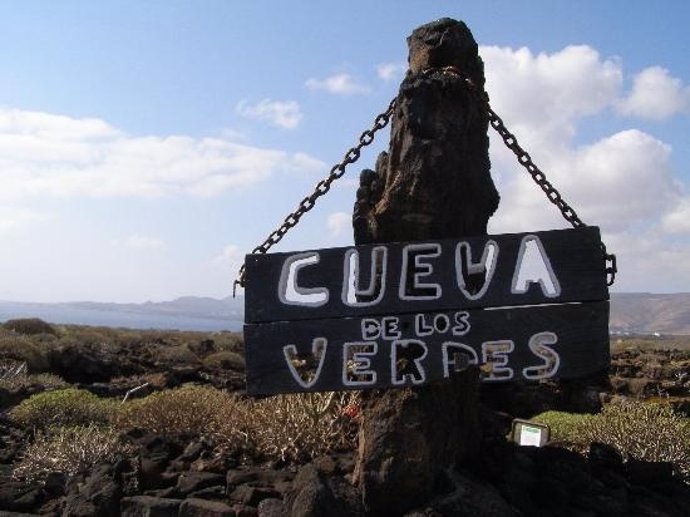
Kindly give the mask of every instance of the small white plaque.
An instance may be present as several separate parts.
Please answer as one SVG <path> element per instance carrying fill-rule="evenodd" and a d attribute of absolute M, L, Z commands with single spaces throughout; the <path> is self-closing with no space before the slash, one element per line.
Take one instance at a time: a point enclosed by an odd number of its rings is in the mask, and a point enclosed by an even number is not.
<path fill-rule="evenodd" d="M 519 445 L 524 446 L 541 446 L 541 439 L 542 429 L 526 425 L 520 426 Z"/>

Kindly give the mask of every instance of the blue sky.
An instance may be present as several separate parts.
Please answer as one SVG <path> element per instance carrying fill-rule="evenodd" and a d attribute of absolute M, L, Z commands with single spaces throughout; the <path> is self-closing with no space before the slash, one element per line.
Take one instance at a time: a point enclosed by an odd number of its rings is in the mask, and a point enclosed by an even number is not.
<path fill-rule="evenodd" d="M 621 270 L 616 290 L 661 292 L 690 291 L 690 150 L 690 67 L 688 63 L 690 6 L 687 2 L 555 1 L 323 1 L 45 1 L 0 2 L 0 299 L 22 301 L 158 301 L 185 295 L 226 297 L 242 258 L 312 189 L 394 96 L 404 72 L 407 50 L 405 39 L 416 26 L 446 15 L 466 22 L 480 45 L 492 104 L 540 166 L 587 223 L 601 226 L 609 248 L 618 254 Z M 568 226 L 492 135 L 492 173 L 502 196 L 501 208 L 490 224 L 492 233 L 541 230 Z M 276 250 L 283 251 L 346 245 L 353 241 L 348 223 L 360 168 L 372 166 L 379 151 L 387 147 L 387 130 Z"/>

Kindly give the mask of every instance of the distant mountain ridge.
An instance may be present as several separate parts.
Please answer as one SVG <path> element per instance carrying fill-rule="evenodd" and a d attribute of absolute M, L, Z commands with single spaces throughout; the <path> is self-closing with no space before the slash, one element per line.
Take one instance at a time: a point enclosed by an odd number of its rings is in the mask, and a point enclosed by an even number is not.
<path fill-rule="evenodd" d="M 186 296 L 170 301 L 158 302 L 130 303 L 78 302 L 56 303 L 27 303 L 0 301 L 0 322 L 14 318 L 37 317 L 51 323 L 115 327 L 138 329 L 166 329 L 208 331 L 219 331 L 223 330 L 238 331 L 242 329 L 244 308 L 244 297 L 218 299 L 207 297 Z"/>
<path fill-rule="evenodd" d="M 234 298 L 230 296 L 220 299 L 209 297 L 184 296 L 170 301 L 156 302 L 148 301 L 140 304 L 134 303 L 73 302 L 60 304 L 74 308 L 80 308 L 92 310 L 114 310 L 122 312 L 130 312 L 160 314 L 175 314 L 193 317 L 238 320 L 242 321 L 244 312 L 244 297 Z"/>
<path fill-rule="evenodd" d="M 615 332 L 638 334 L 654 334 L 652 333 L 690 335 L 690 293 L 659 294 L 647 293 L 611 293 L 610 331 Z"/>
<path fill-rule="evenodd" d="M 241 330 L 244 318 L 244 297 L 234 298 L 230 296 L 220 299 L 206 297 L 184 296 L 171 301 L 135 303 L 74 302 L 51 304 L 0 302 L 0 321 L 18 317 L 39 317 L 49 322 L 141 328 L 161 328 L 187 330 Z M 663 294 L 641 293 L 611 293 L 610 331 L 616 333 L 643 334 L 677 334 L 690 335 L 690 293 Z"/>

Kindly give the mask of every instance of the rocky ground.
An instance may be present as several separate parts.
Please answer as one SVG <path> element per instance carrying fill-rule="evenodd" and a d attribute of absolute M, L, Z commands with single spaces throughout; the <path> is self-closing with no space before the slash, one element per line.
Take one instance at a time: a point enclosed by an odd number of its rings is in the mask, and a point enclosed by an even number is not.
<path fill-rule="evenodd" d="M 690 488 L 675 476 L 670 464 L 626 461 L 611 447 L 593 443 L 587 456 L 553 444 L 544 448 L 518 447 L 505 440 L 513 417 L 528 417 L 548 409 L 595 411 L 602 400 L 617 396 L 666 397 L 687 413 L 690 387 L 690 351 L 643 351 L 624 348 L 613 356 L 611 375 L 587 382 L 483 388 L 481 413 L 483 433 L 482 449 L 477 461 L 441 476 L 431 499 L 406 512 L 407 516 L 466 515 L 670 515 L 690 515 Z M 141 516 L 149 515 L 174 516 L 324 516 L 367 515 L 358 493 L 350 481 L 354 466 L 354 450 L 339 451 L 301 464 L 273 461 L 261 461 L 219 449 L 205 437 L 131 430 L 125 436 L 130 453 L 71 477 L 55 472 L 44 483 L 15 480 L 12 469 L 30 440 L 32 430 L 19 427 L 6 416 L 11 408 L 42 387 L 24 387 L 16 390 L 0 389 L 0 515 Z M 161 352 L 171 345 L 163 339 L 159 343 L 77 344 L 53 349 L 46 366 L 74 386 L 85 388 L 100 396 L 122 397 L 131 390 L 149 383 L 131 396 L 138 396 L 190 382 L 209 384 L 223 390 L 241 392 L 244 380 L 241 363 L 232 355 L 186 364 L 179 355 Z M 217 347 L 212 336 L 189 342 L 186 350 L 196 350 L 198 357 L 210 357 Z"/>

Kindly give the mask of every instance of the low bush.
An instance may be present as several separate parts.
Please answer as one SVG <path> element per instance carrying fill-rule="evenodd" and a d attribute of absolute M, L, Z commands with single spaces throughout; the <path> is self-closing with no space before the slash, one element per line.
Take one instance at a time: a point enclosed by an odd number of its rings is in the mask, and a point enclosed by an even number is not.
<path fill-rule="evenodd" d="M 230 396 L 212 387 L 189 384 L 178 388 L 156 392 L 144 398 L 129 401 L 119 406 L 114 416 L 114 423 L 121 428 L 142 428 L 157 433 L 180 433 L 198 435 L 212 434 L 215 430 L 219 412 L 222 412 L 229 403 Z"/>
<path fill-rule="evenodd" d="M 11 330 L 17 333 L 25 335 L 50 334 L 55 335 L 57 334 L 56 330 L 48 323 L 38 318 L 21 318 L 17 319 L 12 319 L 5 322 L 3 326 L 6 329 Z"/>
<path fill-rule="evenodd" d="M 304 461 L 330 451 L 354 448 L 357 426 L 352 419 L 354 415 L 347 410 L 358 404 L 358 394 L 352 392 L 332 393 L 316 393 L 281 395 L 267 398 L 257 402 L 248 401 L 249 432 L 257 452 L 267 457 L 284 461 Z"/>
<path fill-rule="evenodd" d="M 119 440 L 117 431 L 113 428 L 99 426 L 92 424 L 87 426 L 67 427 L 54 427 L 37 434 L 33 443 L 29 445 L 16 465 L 13 472 L 14 477 L 31 481 L 41 481 L 50 473 L 59 472 L 70 476 L 90 468 L 99 463 L 114 461 L 118 454 L 125 451 L 125 447 Z"/>
<path fill-rule="evenodd" d="M 118 410 L 114 419 L 115 424 L 122 429 L 141 428 L 160 433 L 180 433 L 211 436 L 219 446 L 242 450 L 249 454 L 282 461 L 302 461 L 329 451 L 353 447 L 357 427 L 344 409 L 355 404 L 357 395 L 350 393 L 283 395 L 272 397 L 257 401 L 226 393 L 209 386 L 186 385 L 181 387 L 156 393 L 144 398 L 125 402 Z"/>
<path fill-rule="evenodd" d="M 584 437 L 587 443 L 596 441 L 608 444 L 616 448 L 624 457 L 653 462 L 671 462 L 683 476 L 690 480 L 690 420 L 675 412 L 668 404 L 643 402 L 632 400 L 625 400 L 607 405 L 602 412 L 588 420 L 583 427 Z"/>
<path fill-rule="evenodd" d="M 172 346 L 162 345 L 156 347 L 156 359 L 158 363 L 168 365 L 191 365 L 199 363 L 199 359 L 195 353 L 185 344 L 180 344 Z"/>
<path fill-rule="evenodd" d="M 31 387 L 39 387 L 48 390 L 67 387 L 67 383 L 57 375 L 47 373 L 29 374 L 28 371 L 27 363 L 13 360 L 0 360 L 0 390 L 15 391 Z"/>
<path fill-rule="evenodd" d="M 243 354 L 244 352 L 244 341 L 242 333 L 230 332 L 220 332 L 213 334 L 215 349 L 219 351 L 231 351 Z"/>
<path fill-rule="evenodd" d="M 551 429 L 551 440 L 580 451 L 586 451 L 592 442 L 599 442 L 607 444 L 617 449 L 625 459 L 633 458 L 638 460 L 654 462 L 671 462 L 681 476 L 690 481 L 690 419 L 675 412 L 669 404 L 645 402 L 639 400 L 623 399 L 608 404 L 599 414 L 593 415 L 572 414 L 554 411 L 545 412 L 532 419 L 537 422 L 547 424 Z"/>
<path fill-rule="evenodd" d="M 49 364 L 47 347 L 42 347 L 33 341 L 30 337 L 22 335 L 14 335 L 10 336 L 0 337 L 0 360 L 12 360 L 26 363 L 27 367 L 30 372 L 42 372 L 49 370 Z"/>
<path fill-rule="evenodd" d="M 550 441 L 566 444 L 584 444 L 584 426 L 594 416 L 587 414 L 575 414 L 557 411 L 548 411 L 533 418 L 534 421 L 540 423 L 548 425 L 550 429 Z"/>
<path fill-rule="evenodd" d="M 87 391 L 73 388 L 55 390 L 32 395 L 10 410 L 9 415 L 14 422 L 28 428 L 45 429 L 51 426 L 87 425 L 93 423 L 107 423 L 114 412 L 117 402 L 106 399 L 102 399 Z"/>
<path fill-rule="evenodd" d="M 211 369 L 219 368 L 231 370 L 244 370 L 245 366 L 245 361 L 243 356 L 236 352 L 228 351 L 219 351 L 211 354 L 205 357 L 202 361 L 203 366 L 207 368 L 213 368 Z"/>

